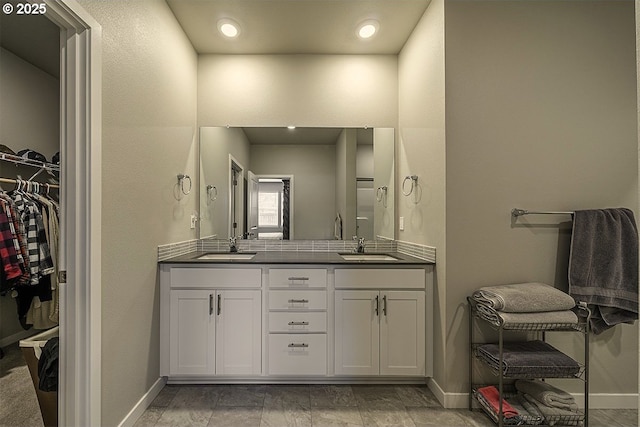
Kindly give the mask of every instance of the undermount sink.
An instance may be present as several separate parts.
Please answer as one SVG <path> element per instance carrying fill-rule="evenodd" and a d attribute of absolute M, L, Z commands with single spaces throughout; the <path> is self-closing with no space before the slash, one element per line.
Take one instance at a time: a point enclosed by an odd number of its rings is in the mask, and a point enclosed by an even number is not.
<path fill-rule="evenodd" d="M 196 258 L 199 260 L 249 260 L 253 258 L 257 253 L 208 253 Z"/>
<path fill-rule="evenodd" d="M 386 254 L 366 253 L 354 253 L 350 254 L 339 254 L 344 260 L 349 261 L 397 261 L 398 258 Z"/>

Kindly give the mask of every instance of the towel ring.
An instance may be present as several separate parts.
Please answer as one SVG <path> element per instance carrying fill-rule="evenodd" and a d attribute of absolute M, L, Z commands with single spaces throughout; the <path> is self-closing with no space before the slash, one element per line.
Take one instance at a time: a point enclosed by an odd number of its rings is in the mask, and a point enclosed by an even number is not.
<path fill-rule="evenodd" d="M 211 185 L 207 185 L 206 188 L 206 189 L 208 200 L 213 201 L 214 201 L 217 199 L 218 193 L 217 189 L 215 186 Z"/>
<path fill-rule="evenodd" d="M 192 182 L 191 177 L 185 174 L 178 174 L 177 177 L 179 185 L 181 190 L 184 195 L 188 195 L 190 192 L 192 188 Z M 184 182 L 185 178 L 189 180 L 189 188 L 185 191 Z"/>
<path fill-rule="evenodd" d="M 378 202 L 382 202 L 386 197 L 388 189 L 388 187 L 386 186 L 380 186 L 382 187 L 378 187 L 376 191 L 376 199 Z"/>
<path fill-rule="evenodd" d="M 414 189 L 414 187 L 417 187 L 418 177 L 417 175 L 412 175 L 410 176 L 406 176 L 403 181 L 402 186 L 402 191 L 403 195 L 407 196 L 411 195 Z M 405 191 L 405 185 L 408 180 L 412 180 L 410 182 L 411 185 L 408 191 L 409 192 Z"/>

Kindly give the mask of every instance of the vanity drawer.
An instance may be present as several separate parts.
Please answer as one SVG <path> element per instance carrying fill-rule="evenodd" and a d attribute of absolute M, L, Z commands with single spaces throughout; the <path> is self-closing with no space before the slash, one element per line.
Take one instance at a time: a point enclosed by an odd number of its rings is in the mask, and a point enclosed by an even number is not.
<path fill-rule="evenodd" d="M 327 345 L 326 334 L 269 334 L 269 362 L 268 373 L 271 375 L 326 375 L 327 371 Z"/>
<path fill-rule="evenodd" d="M 294 311 L 299 310 L 326 310 L 327 302 L 326 291 L 302 290 L 275 290 L 269 292 L 269 310 L 290 310 Z"/>
<path fill-rule="evenodd" d="M 314 269 L 302 268 L 298 269 L 288 268 L 269 268 L 269 287 L 276 287 L 303 288 L 326 288 L 327 284 L 327 269 Z"/>
<path fill-rule="evenodd" d="M 260 287 L 262 279 L 261 269 L 257 268 L 250 269 L 246 268 L 190 268 L 172 267 L 170 271 L 171 281 L 171 288 L 209 288 L 213 287 L 224 288 L 250 287 L 251 288 Z"/>
<path fill-rule="evenodd" d="M 393 289 L 425 289 L 426 275 L 425 270 L 421 268 L 408 269 L 388 268 L 380 268 L 376 269 L 370 268 L 348 268 L 340 269 L 336 268 L 335 273 L 335 288 L 361 288 L 374 289 L 378 288 Z"/>
<path fill-rule="evenodd" d="M 287 332 L 291 333 L 295 332 L 299 333 L 310 332 L 326 332 L 326 327 L 327 321 L 326 316 L 326 312 L 271 312 L 269 315 L 269 328 L 270 332 Z"/>

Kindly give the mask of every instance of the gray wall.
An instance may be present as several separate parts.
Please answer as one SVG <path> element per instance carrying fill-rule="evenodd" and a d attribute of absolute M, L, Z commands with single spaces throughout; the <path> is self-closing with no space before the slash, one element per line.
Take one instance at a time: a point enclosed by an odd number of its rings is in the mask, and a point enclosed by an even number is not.
<path fill-rule="evenodd" d="M 393 55 L 200 55 L 198 63 L 198 126 L 284 126 L 292 124 L 301 127 L 396 127 L 398 98 L 397 93 L 397 56 Z"/>
<path fill-rule="evenodd" d="M 434 288 L 434 375 L 438 384 L 445 388 L 444 353 L 446 328 L 445 324 L 446 286 L 445 195 L 445 74 L 444 41 L 444 0 L 432 0 L 425 13 L 399 55 L 399 126 L 397 134 L 397 175 L 398 181 L 396 185 L 397 217 L 404 217 L 405 230 L 398 232 L 398 240 L 430 245 L 437 248 L 437 263 L 435 267 Z M 413 196 L 407 197 L 402 194 L 400 186 L 407 175 L 418 175 L 418 188 Z M 457 268 L 466 268 L 462 265 Z"/>
<path fill-rule="evenodd" d="M 158 379 L 159 365 L 159 301 L 157 277 L 157 245 L 197 238 L 194 231 L 190 229 L 190 214 L 197 210 L 196 192 L 176 199 L 177 174 L 184 173 L 196 178 L 197 152 L 196 109 L 197 55 L 165 2 L 160 0 L 110 1 L 80 0 L 80 4 L 102 25 L 103 93 L 102 176 L 103 180 L 102 205 L 102 426 L 117 425 Z"/>
<path fill-rule="evenodd" d="M 565 290 L 571 217 L 525 217 L 512 224 L 510 210 L 514 207 L 538 210 L 569 210 L 625 206 L 638 211 L 638 176 L 634 5 L 632 1 L 549 2 L 527 1 L 457 1 L 446 3 L 446 311 L 445 388 L 451 392 L 465 392 L 467 327 L 463 298 L 479 286 L 515 282 L 544 281 Z M 591 364 L 592 393 L 636 393 L 638 389 L 638 326 L 622 325 L 592 339 Z M 580 357 L 580 340 L 572 335 L 552 336 L 552 344 Z M 575 381 L 565 387 L 580 390 Z"/>
<path fill-rule="evenodd" d="M 336 160 L 335 200 L 336 211 L 340 214 L 342 221 L 342 239 L 349 240 L 357 234 L 356 223 L 356 170 L 355 166 L 356 162 L 356 129 L 344 129 L 339 136 L 335 144 Z"/>
<path fill-rule="evenodd" d="M 206 238 L 214 235 L 219 239 L 225 239 L 229 237 L 229 211 L 230 199 L 229 195 L 230 181 L 230 165 L 229 154 L 244 167 L 250 169 L 250 144 L 242 128 L 210 127 L 202 127 L 199 132 L 200 140 L 200 154 L 199 158 L 200 176 L 200 238 Z M 214 185 L 217 190 L 217 198 L 213 201 L 207 199 L 206 185 Z"/>

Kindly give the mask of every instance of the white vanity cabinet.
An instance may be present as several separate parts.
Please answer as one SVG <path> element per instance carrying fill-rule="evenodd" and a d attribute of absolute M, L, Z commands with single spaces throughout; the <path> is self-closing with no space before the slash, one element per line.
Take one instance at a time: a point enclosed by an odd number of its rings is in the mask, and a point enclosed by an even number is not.
<path fill-rule="evenodd" d="M 170 377 L 198 378 L 223 375 L 259 375 L 261 371 L 262 344 L 261 272 L 260 268 L 252 269 L 185 267 L 163 266 L 161 272 L 161 374 Z"/>
<path fill-rule="evenodd" d="M 432 369 L 427 369 L 426 343 L 428 336 L 425 299 L 426 279 L 425 269 L 335 269 L 335 376 L 370 376 L 374 375 L 391 376 L 424 376 Z"/>
<path fill-rule="evenodd" d="M 336 383 L 373 380 L 384 377 L 384 381 L 423 382 L 425 377 L 433 377 L 432 357 L 433 329 L 432 266 L 423 264 L 328 263 L 325 256 L 318 256 L 319 262 L 237 263 L 230 262 L 206 263 L 160 263 L 160 374 L 168 378 L 169 383 L 319 382 Z"/>
<path fill-rule="evenodd" d="M 268 363 L 267 374 L 274 376 L 325 376 L 327 372 L 327 284 L 328 272 L 326 268 L 315 268 L 287 266 L 285 267 L 272 267 L 268 269 L 268 277 L 269 289 L 268 294 L 269 322 L 268 347 Z"/>

